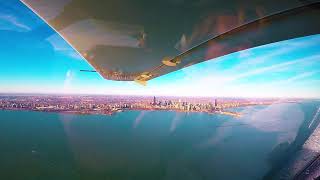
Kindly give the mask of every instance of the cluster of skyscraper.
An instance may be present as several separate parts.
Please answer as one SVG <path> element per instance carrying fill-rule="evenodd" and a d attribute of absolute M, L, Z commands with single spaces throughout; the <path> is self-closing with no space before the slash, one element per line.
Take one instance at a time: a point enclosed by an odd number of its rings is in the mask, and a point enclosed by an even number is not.
<path fill-rule="evenodd" d="M 217 99 L 214 100 L 214 104 L 210 103 L 192 103 L 184 101 L 182 101 L 179 99 L 178 101 L 166 100 L 162 100 L 164 101 L 158 100 L 158 102 L 156 98 L 154 95 L 151 105 L 157 108 L 165 108 L 176 109 L 186 111 L 199 111 L 203 110 L 208 111 L 216 110 L 220 110 L 220 107 L 218 107 Z"/>

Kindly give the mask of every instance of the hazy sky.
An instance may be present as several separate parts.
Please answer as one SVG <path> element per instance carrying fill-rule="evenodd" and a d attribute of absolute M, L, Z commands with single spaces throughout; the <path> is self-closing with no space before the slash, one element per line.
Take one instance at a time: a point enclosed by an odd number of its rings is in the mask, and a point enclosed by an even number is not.
<path fill-rule="evenodd" d="M 271 44 L 232 54 L 192 66 L 149 81 L 148 87 L 144 87 L 133 82 L 121 82 L 106 80 L 96 73 L 85 73 L 78 70 L 83 69 L 93 70 L 91 66 L 83 59 L 76 54 L 76 52 L 35 15 L 17 0 L 0 0 L 0 68 L 0 93 L 45 93 L 110 94 L 168 95 L 185 96 L 238 96 L 261 97 L 320 97 L 320 35 L 310 36 Z M 52 34 L 47 38 L 47 33 Z"/>

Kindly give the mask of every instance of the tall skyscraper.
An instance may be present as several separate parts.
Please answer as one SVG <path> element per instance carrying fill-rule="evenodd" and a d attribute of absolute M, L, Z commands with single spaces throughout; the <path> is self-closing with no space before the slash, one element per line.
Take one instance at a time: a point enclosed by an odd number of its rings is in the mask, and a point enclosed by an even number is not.
<path fill-rule="evenodd" d="M 156 105 L 156 97 L 154 95 L 153 100 L 153 105 Z"/>
<path fill-rule="evenodd" d="M 217 99 L 215 99 L 214 104 L 215 107 L 217 107 Z"/>

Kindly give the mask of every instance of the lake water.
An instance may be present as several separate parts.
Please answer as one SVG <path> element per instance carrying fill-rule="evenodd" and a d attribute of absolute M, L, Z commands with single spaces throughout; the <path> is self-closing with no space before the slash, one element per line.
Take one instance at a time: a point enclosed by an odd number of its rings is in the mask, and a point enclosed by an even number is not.
<path fill-rule="evenodd" d="M 49 180 L 98 179 L 147 179 L 166 179 L 171 180 L 182 179 L 186 180 L 201 179 L 257 179 L 270 178 L 290 155 L 301 146 L 319 122 L 319 118 L 311 124 L 312 119 L 320 104 L 319 102 L 312 101 L 303 103 L 276 104 L 269 106 L 258 106 L 235 109 L 245 114 L 241 118 L 201 113 L 183 113 L 160 111 L 131 111 L 118 113 L 112 116 L 96 115 L 79 115 L 22 111 L 0 111 L 0 179 Z"/>

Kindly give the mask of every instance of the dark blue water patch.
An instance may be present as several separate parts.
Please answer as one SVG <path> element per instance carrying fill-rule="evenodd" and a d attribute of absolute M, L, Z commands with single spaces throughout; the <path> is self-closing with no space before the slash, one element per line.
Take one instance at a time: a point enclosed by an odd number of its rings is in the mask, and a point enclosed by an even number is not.
<path fill-rule="evenodd" d="M 62 124 L 57 120 L 58 114 L 51 114 L 35 112 L 0 111 L 0 145 L 1 149 L 0 151 L 1 157 L 0 170 L 1 168 L 0 175 L 1 179 L 39 179 L 42 177 L 47 177 L 47 179 L 51 179 L 59 174 L 64 174 L 64 177 L 71 178 L 74 176 L 73 172 L 73 168 L 75 168 L 72 154 L 69 150 L 63 129 Z"/>

